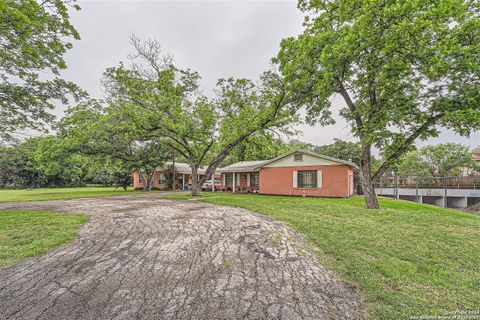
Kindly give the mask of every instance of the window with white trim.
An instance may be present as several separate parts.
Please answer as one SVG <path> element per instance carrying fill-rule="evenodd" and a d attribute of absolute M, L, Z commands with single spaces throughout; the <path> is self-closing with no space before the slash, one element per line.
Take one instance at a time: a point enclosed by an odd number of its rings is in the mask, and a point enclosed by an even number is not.
<path fill-rule="evenodd" d="M 297 187 L 300 188 L 306 188 L 304 189 L 313 188 L 317 188 L 317 171 L 315 170 L 304 170 L 302 171 L 298 171 L 297 176 Z"/>

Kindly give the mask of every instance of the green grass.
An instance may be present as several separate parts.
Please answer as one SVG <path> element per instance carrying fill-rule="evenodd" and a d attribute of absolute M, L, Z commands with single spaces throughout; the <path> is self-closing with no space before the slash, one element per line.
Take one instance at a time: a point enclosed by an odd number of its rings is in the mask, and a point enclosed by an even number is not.
<path fill-rule="evenodd" d="M 0 211 L 0 268 L 15 263 L 32 256 L 43 254 L 55 247 L 73 240 L 76 236 L 78 228 L 88 220 L 84 215 L 61 214 L 52 212 L 40 211 Z"/>
<path fill-rule="evenodd" d="M 101 187 L 83 187 L 79 188 L 52 188 L 28 190 L 24 189 L 13 189 L 0 190 L 0 202 L 36 201 L 53 200 L 60 200 L 80 198 L 88 198 L 104 196 L 128 194 L 129 193 L 139 193 L 143 191 L 136 191 L 132 189 L 125 191 L 121 188 Z"/>
<path fill-rule="evenodd" d="M 455 310 L 480 310 L 480 216 L 411 202 L 388 199 L 380 199 L 381 210 L 365 210 L 363 199 L 358 197 L 349 199 L 329 199 L 210 193 L 205 193 L 198 200 L 217 204 L 241 207 L 281 220 L 304 235 L 318 254 L 320 263 L 338 273 L 346 280 L 356 284 L 362 297 L 367 304 L 368 314 L 378 319 L 405 319 L 411 316 L 432 315 L 439 316 Z M 169 197 L 177 199 L 188 198 L 180 194 Z"/>

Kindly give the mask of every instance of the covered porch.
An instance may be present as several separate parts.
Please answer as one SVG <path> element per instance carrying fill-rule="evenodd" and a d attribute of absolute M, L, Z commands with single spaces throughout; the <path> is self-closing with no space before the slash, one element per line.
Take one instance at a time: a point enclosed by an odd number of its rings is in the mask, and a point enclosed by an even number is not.
<path fill-rule="evenodd" d="M 176 167 L 176 177 L 179 181 L 180 189 L 185 191 L 191 189 L 192 181 L 192 171 L 189 165 L 184 163 L 177 163 L 175 167 Z M 202 167 L 198 168 L 197 173 L 197 182 L 204 177 L 206 172 L 206 167 Z M 206 180 L 220 180 L 220 176 L 215 173 L 209 176 Z M 215 191 L 218 190 L 218 187 L 215 187 L 214 182 L 211 187 L 212 187 L 211 191 Z"/>
<path fill-rule="evenodd" d="M 233 192 L 240 192 L 257 193 L 259 190 L 259 178 L 260 180 L 259 171 L 261 166 L 266 160 L 261 160 L 259 161 L 244 161 L 238 162 L 220 169 L 221 175 L 222 173 L 222 178 L 220 190 L 224 191 Z"/>
<path fill-rule="evenodd" d="M 222 179 L 220 189 L 220 191 L 231 192 L 257 193 L 259 189 L 259 171 L 252 171 L 250 172 L 222 172 Z"/>

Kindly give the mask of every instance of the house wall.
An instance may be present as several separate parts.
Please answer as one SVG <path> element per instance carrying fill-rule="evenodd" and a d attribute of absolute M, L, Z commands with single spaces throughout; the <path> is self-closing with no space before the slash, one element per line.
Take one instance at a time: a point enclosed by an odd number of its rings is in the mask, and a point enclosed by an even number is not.
<path fill-rule="evenodd" d="M 164 172 L 162 171 L 156 171 L 154 175 L 153 186 L 154 189 L 162 189 L 166 188 L 166 185 L 163 184 L 159 184 L 159 182 L 160 174 Z M 143 184 L 140 181 L 139 175 L 137 171 L 134 172 L 133 173 L 133 183 L 134 189 L 141 189 L 143 188 Z"/>
<path fill-rule="evenodd" d="M 290 162 L 288 166 L 274 166 L 264 167 L 260 169 L 259 184 L 259 193 L 263 194 L 280 195 L 310 196 L 321 197 L 350 197 L 353 193 L 353 172 L 351 167 L 347 165 L 334 165 L 330 164 L 322 165 L 301 165 L 293 166 Z M 293 187 L 293 172 L 302 170 L 322 170 L 322 188 L 305 189 Z"/>
<path fill-rule="evenodd" d="M 159 181 L 160 175 L 165 171 L 156 171 L 154 176 L 153 187 L 155 189 L 163 189 L 167 187 L 165 184 L 160 184 Z M 134 171 L 136 172 L 133 172 L 133 183 L 134 189 L 142 189 L 143 187 L 142 183 L 140 183 L 140 178 L 138 172 Z M 189 185 L 192 183 L 192 179 L 191 174 L 185 174 L 185 183 Z M 176 183 L 178 188 L 182 188 L 182 178 L 178 179 L 177 179 Z M 220 179 L 221 177 L 220 175 L 216 175 L 214 179 Z M 200 180 L 204 175 L 203 174 L 198 174 Z"/>

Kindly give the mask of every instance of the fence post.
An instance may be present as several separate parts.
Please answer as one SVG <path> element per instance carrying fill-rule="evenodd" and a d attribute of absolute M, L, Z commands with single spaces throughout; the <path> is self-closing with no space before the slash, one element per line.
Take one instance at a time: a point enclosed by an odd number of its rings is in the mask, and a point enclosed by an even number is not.
<path fill-rule="evenodd" d="M 383 193 L 383 178 L 380 178 L 380 194 L 382 197 Z"/>
<path fill-rule="evenodd" d="M 395 199 L 399 200 L 397 199 L 399 199 L 398 184 L 398 177 L 395 173 L 394 180 L 395 180 L 394 182 L 395 190 L 394 194 L 395 192 Z"/>
<path fill-rule="evenodd" d="M 447 190 L 447 177 L 444 177 L 444 189 L 443 206 L 445 208 L 447 208 L 448 203 L 447 192 L 448 188 Z"/>
<path fill-rule="evenodd" d="M 416 182 L 416 201 L 419 202 L 419 189 L 418 191 L 419 187 L 419 177 L 417 177 Z"/>

